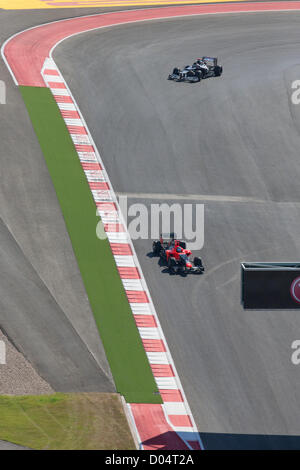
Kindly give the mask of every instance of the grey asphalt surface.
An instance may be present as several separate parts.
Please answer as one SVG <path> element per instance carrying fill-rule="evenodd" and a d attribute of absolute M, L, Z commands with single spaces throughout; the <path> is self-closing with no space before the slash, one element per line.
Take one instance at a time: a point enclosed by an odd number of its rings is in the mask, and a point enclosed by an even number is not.
<path fill-rule="evenodd" d="M 20 93 L 14 85 L 5 64 L 0 60 L 0 79 L 5 81 L 7 89 L 7 104 L 0 106 L 1 163 L 0 174 L 0 279 L 0 327 L 9 339 L 34 367 L 40 376 L 56 391 L 101 391 L 106 392 L 115 391 L 115 387 L 73 252 L 53 186 L 42 154 Z M 55 11 L 0 11 L 0 39 L 1 43 L 17 31 L 48 21 L 100 11 L 96 9 L 68 9 Z M 4 382 L 6 370 L 2 367 L 0 377 Z"/>
<path fill-rule="evenodd" d="M 6 441 L 0 441 L 0 450 L 30 450 L 26 448 Z"/>
<path fill-rule="evenodd" d="M 149 204 L 162 200 L 155 193 L 164 195 L 164 202 L 177 202 L 180 194 L 205 202 L 205 244 L 201 252 L 206 268 L 205 275 L 184 278 L 167 274 L 148 253 L 151 249 L 151 240 L 137 240 L 135 246 L 179 375 L 206 448 L 290 448 L 300 448 L 300 418 L 298 394 L 300 370 L 291 363 L 291 343 L 299 337 L 300 320 L 298 311 L 244 311 L 240 304 L 240 261 L 300 261 L 300 179 L 299 151 L 300 108 L 291 104 L 291 82 L 299 76 L 300 13 L 288 13 L 238 14 L 152 22 L 111 28 L 68 39 L 56 49 L 54 56 L 78 103 L 100 151 L 115 190 L 132 195 L 130 201 Z M 182 66 L 204 54 L 218 56 L 224 67 L 224 77 L 208 79 L 194 85 L 170 82 L 165 79 L 175 65 Z"/>

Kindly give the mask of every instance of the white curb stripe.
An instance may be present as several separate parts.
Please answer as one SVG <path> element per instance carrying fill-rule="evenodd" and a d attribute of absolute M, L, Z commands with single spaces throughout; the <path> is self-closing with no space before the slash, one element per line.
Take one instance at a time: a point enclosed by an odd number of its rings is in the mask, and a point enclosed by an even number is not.
<path fill-rule="evenodd" d="M 92 193 L 94 198 L 95 202 L 112 201 L 113 199 L 110 191 L 108 190 L 91 190 Z M 117 233 L 119 233 L 118 231 Z"/>
<path fill-rule="evenodd" d="M 114 256 L 117 266 L 128 267 L 135 267 L 135 263 L 133 257 L 134 256 L 119 255 L 115 255 L 117 256 Z"/>
<path fill-rule="evenodd" d="M 186 413 L 186 411 L 185 406 L 183 402 L 182 403 L 176 402 L 178 403 L 170 402 L 166 402 L 168 403 L 164 403 L 164 407 L 167 414 L 170 415 L 185 415 Z"/>
<path fill-rule="evenodd" d="M 134 315 L 140 315 L 138 314 L 145 315 L 151 315 L 153 314 L 151 309 L 150 304 L 146 303 L 134 303 L 132 302 L 130 303 L 132 311 Z"/>
<path fill-rule="evenodd" d="M 84 127 L 84 126 L 81 120 L 79 119 L 65 118 L 65 123 L 69 126 L 75 126 Z"/>
<path fill-rule="evenodd" d="M 155 378 L 158 388 L 161 389 L 172 389 L 176 390 L 178 389 L 177 382 L 175 378 L 176 377 L 157 377 Z"/>
<path fill-rule="evenodd" d="M 122 279 L 122 282 L 124 286 L 125 290 L 129 290 L 140 291 L 144 290 L 141 281 L 138 279 Z"/>
<path fill-rule="evenodd" d="M 89 137 L 87 135 L 71 134 L 70 134 L 72 139 L 75 145 L 76 144 L 81 144 L 83 145 L 90 144 Z"/>
<path fill-rule="evenodd" d="M 129 243 L 129 238 L 126 232 L 119 232 L 115 233 L 111 232 L 106 232 L 107 236 L 110 243 Z"/>
<path fill-rule="evenodd" d="M 146 352 L 147 355 L 150 363 L 154 364 L 168 364 L 169 362 L 166 353 L 160 352 Z"/>
<path fill-rule="evenodd" d="M 140 335 L 142 339 L 160 339 L 160 336 L 158 328 L 155 328 L 148 327 L 144 328 L 138 328 Z"/>
<path fill-rule="evenodd" d="M 60 110 L 63 110 L 76 111 L 76 108 L 74 104 L 72 103 L 58 103 L 58 108 L 59 106 Z"/>
<path fill-rule="evenodd" d="M 52 75 L 45 75 L 43 76 L 45 81 L 46 81 L 46 83 L 56 82 L 63 83 L 63 81 L 61 77 L 60 76 Z"/>
<path fill-rule="evenodd" d="M 67 89 L 58 89 L 58 88 L 54 90 L 53 87 L 51 90 L 54 96 L 69 96 L 69 93 Z"/>
<path fill-rule="evenodd" d="M 106 215 L 106 213 L 102 214 L 98 211 L 99 216 L 101 217 L 102 223 L 106 224 L 111 223 L 118 223 L 119 221 L 118 215 L 116 211 L 116 213 L 109 213 L 109 215 Z"/>
<path fill-rule="evenodd" d="M 79 150 L 78 154 L 81 162 L 92 163 L 97 163 L 97 158 L 95 153 L 91 152 L 80 152 Z"/>
<path fill-rule="evenodd" d="M 89 182 L 102 182 L 107 181 L 102 170 L 84 170 L 86 176 Z"/>

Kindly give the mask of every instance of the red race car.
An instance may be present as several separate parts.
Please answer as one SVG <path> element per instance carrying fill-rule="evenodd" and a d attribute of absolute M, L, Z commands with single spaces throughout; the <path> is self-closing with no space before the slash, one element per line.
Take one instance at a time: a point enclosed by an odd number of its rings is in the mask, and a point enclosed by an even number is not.
<path fill-rule="evenodd" d="M 160 239 L 153 242 L 153 254 L 160 257 L 163 264 L 167 264 L 170 274 L 180 273 L 184 274 L 191 273 L 201 274 L 205 271 L 200 257 L 194 257 L 193 264 L 190 259 L 192 252 L 186 248 L 186 242 L 176 239 L 176 234 L 172 233 L 168 235 L 161 234 Z"/>

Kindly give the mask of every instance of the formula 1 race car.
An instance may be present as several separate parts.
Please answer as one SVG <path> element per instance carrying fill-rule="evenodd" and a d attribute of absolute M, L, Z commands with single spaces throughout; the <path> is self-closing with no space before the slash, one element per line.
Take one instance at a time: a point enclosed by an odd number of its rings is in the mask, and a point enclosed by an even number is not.
<path fill-rule="evenodd" d="M 184 81 L 192 83 L 200 82 L 200 81 L 203 77 L 201 70 L 197 70 L 195 67 L 187 65 L 182 69 L 180 69 L 176 67 L 174 68 L 172 74 L 169 74 L 168 79 L 169 80 L 173 80 L 179 82 Z"/>
<path fill-rule="evenodd" d="M 182 70 L 176 67 L 174 68 L 172 74 L 168 75 L 168 80 L 173 80 L 178 82 L 183 81 L 187 81 L 193 83 L 198 82 L 202 79 L 205 78 L 221 76 L 223 71 L 223 67 L 218 64 L 218 59 L 210 57 L 203 57 L 196 60 L 192 66 L 185 66 Z"/>
<path fill-rule="evenodd" d="M 193 264 L 190 259 L 192 252 L 186 248 L 186 242 L 176 239 L 176 234 L 172 233 L 168 235 L 161 234 L 159 240 L 153 241 L 153 255 L 159 256 L 162 263 L 167 265 L 170 273 L 171 274 L 179 273 L 184 274 L 190 273 L 201 274 L 205 271 L 200 257 L 194 257 Z"/>

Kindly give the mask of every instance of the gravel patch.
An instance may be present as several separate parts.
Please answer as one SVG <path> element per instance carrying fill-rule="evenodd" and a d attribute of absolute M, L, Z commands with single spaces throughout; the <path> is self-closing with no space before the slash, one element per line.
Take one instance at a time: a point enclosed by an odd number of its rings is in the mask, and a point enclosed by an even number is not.
<path fill-rule="evenodd" d="M 0 329 L 0 341 L 4 341 L 6 352 L 6 364 L 0 364 L 0 394 L 4 395 L 26 395 L 49 394 L 54 393 L 54 391 L 47 382 L 40 377 L 32 366 L 18 350 L 13 345 L 3 333 Z"/>

